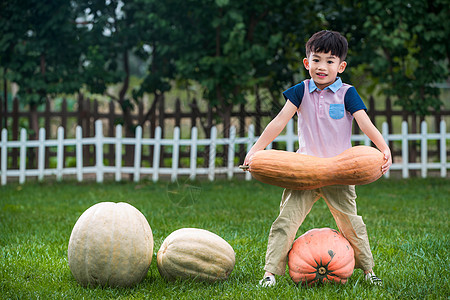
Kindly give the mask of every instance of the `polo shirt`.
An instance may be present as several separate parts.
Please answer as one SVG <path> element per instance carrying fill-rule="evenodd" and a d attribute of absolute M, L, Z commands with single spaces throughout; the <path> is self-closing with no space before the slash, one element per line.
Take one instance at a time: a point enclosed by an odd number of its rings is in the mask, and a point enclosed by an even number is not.
<path fill-rule="evenodd" d="M 313 80 L 308 79 L 290 88 L 283 92 L 285 99 L 290 101 L 297 107 L 298 121 L 299 148 L 297 152 L 318 157 L 331 157 L 339 154 L 351 147 L 351 133 L 353 118 L 353 113 L 362 109 L 366 110 L 366 107 L 354 87 L 345 83 L 338 77 L 335 82 L 323 90 L 318 89 Z"/>

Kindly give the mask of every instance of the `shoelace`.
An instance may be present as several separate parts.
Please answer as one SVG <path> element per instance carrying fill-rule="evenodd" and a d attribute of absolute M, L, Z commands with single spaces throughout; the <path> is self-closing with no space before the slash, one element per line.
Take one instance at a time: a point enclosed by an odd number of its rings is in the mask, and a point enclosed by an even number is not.
<path fill-rule="evenodd" d="M 271 286 L 275 284 L 275 279 L 270 277 L 271 276 L 268 276 L 264 278 L 260 281 L 260 285 L 265 286 Z"/>
<path fill-rule="evenodd" d="M 369 274 L 368 273 L 367 279 L 373 283 L 377 285 L 381 285 L 382 284 L 382 280 L 379 278 L 373 273 Z"/>

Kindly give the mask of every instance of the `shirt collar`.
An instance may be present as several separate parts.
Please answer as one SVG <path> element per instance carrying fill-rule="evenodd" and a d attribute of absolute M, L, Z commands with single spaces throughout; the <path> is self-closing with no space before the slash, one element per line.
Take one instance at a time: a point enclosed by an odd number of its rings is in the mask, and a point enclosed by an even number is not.
<path fill-rule="evenodd" d="M 329 89 L 334 93 L 335 93 L 341 88 L 343 84 L 341 78 L 339 77 L 338 76 L 336 80 L 334 83 L 324 89 Z M 309 83 L 309 92 L 311 93 L 317 89 L 319 91 L 321 90 L 316 86 L 315 82 L 311 79 Z"/>

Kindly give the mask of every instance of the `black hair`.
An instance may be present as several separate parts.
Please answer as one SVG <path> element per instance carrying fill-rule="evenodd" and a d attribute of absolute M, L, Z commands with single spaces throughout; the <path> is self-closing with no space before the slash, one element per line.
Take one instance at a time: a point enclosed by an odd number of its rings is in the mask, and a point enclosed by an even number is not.
<path fill-rule="evenodd" d="M 340 34 L 341 33 L 334 31 L 324 30 L 316 33 L 310 38 L 306 44 L 306 54 L 308 58 L 311 52 L 329 53 L 331 50 L 331 54 L 340 58 L 341 61 L 344 61 L 347 55 L 348 47 L 348 43 L 345 37 Z"/>

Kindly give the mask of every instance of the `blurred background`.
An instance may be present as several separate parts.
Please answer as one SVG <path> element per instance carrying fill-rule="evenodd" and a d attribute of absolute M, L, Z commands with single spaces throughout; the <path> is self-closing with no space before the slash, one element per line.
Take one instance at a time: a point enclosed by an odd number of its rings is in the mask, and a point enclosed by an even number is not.
<path fill-rule="evenodd" d="M 245 136 L 249 124 L 254 124 L 256 136 L 285 103 L 281 91 L 309 77 L 302 64 L 306 42 L 313 33 L 323 29 L 340 31 L 349 41 L 348 67 L 342 75 L 344 81 L 355 86 L 365 102 L 372 121 L 380 128 L 383 121 L 388 123 L 390 133 L 401 132 L 400 123 L 407 120 L 411 133 L 420 132 L 420 121 L 428 121 L 430 131 L 439 131 L 440 120 L 445 120 L 450 127 L 449 55 L 450 51 L 450 0 L 368 0 L 362 1 L 340 0 L 264 0 L 248 1 L 226 0 L 164 0 L 97 1 L 89 0 L 17 1 L 5 0 L 0 3 L 0 128 L 8 128 L 8 138 L 18 139 L 20 128 L 26 128 L 30 139 L 36 139 L 39 127 L 47 128 L 47 138 L 56 137 L 56 126 L 67 128 L 66 136 L 74 136 L 74 126 L 82 125 L 84 136 L 93 136 L 94 121 L 100 119 L 105 123 L 105 135 L 114 136 L 114 126 L 121 123 L 125 136 L 133 136 L 137 126 L 142 126 L 144 136 L 153 137 L 156 126 L 162 127 L 163 137 L 171 137 L 174 127 L 181 128 L 181 137 L 190 137 L 192 126 L 199 127 L 199 136 L 208 137 L 213 126 L 217 127 L 220 136 L 228 137 L 230 126 L 236 126 L 238 135 Z M 246 149 L 241 149 L 241 160 Z"/>

